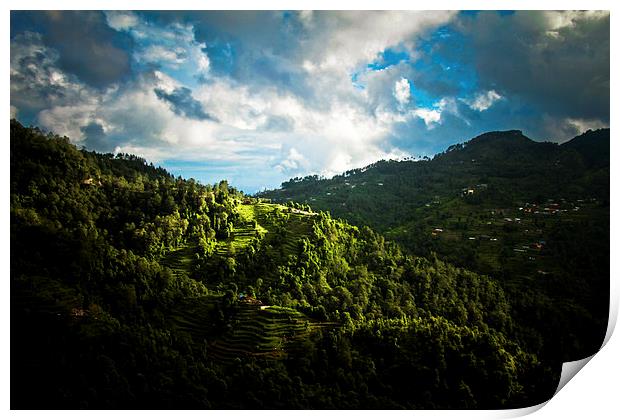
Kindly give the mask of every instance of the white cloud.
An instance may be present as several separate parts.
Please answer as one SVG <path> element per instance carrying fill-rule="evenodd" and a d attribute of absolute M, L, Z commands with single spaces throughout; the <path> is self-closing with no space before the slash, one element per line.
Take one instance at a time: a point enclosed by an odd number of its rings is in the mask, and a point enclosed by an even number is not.
<path fill-rule="evenodd" d="M 16 107 L 12 105 L 10 107 L 10 118 L 12 119 L 17 118 L 19 112 L 17 107 Z"/>
<path fill-rule="evenodd" d="M 209 70 L 210 66 L 210 61 L 207 55 L 201 52 L 201 53 L 197 54 L 196 59 L 196 61 L 198 65 L 198 67 L 201 72 L 201 73 L 205 73 Z"/>
<path fill-rule="evenodd" d="M 186 57 L 184 57 L 185 51 L 184 49 L 178 47 L 172 48 L 160 45 L 150 45 L 135 55 L 135 57 L 138 62 L 151 63 L 166 63 L 175 65 L 174 67 L 179 68 L 176 65 L 180 64 L 186 61 Z"/>
<path fill-rule="evenodd" d="M 547 114 L 542 116 L 542 124 L 545 131 L 550 136 L 544 140 L 547 140 L 562 143 L 571 139 L 591 129 L 591 130 L 609 127 L 609 124 L 601 120 L 597 119 L 570 118 L 558 119 Z"/>
<path fill-rule="evenodd" d="M 34 56 L 42 50 L 47 61 L 32 72 L 37 85 L 55 88 L 58 98 L 48 99 L 37 118 L 42 127 L 70 137 L 76 144 L 89 144 L 83 128 L 92 124 L 101 125 L 109 150 L 138 154 L 156 162 L 169 159 L 223 161 L 234 162 L 247 168 L 272 168 L 286 174 L 318 173 L 329 176 L 382 159 L 399 159 L 407 154 L 386 142 L 396 123 L 405 123 L 413 116 L 423 119 L 429 129 L 440 122 L 443 104 L 431 109 L 419 109 L 407 114 L 393 112 L 394 100 L 402 107 L 411 101 L 410 83 L 396 67 L 364 76 L 370 88 L 363 92 L 351 85 L 350 73 L 358 64 L 371 62 L 387 47 L 399 45 L 413 46 L 413 38 L 436 24 L 445 23 L 453 15 L 441 12 L 427 14 L 392 12 L 362 13 L 353 12 L 331 13 L 300 12 L 299 19 L 311 33 L 301 39 L 303 55 L 273 56 L 286 68 L 297 70 L 303 67 L 312 79 L 312 96 L 267 84 L 235 81 L 228 77 L 209 75 L 211 62 L 203 50 L 207 45 L 196 40 L 192 25 L 178 23 L 161 26 L 142 20 L 136 13 L 110 12 L 105 16 L 110 28 L 128 33 L 134 40 L 134 60 L 145 67 L 137 80 L 102 91 L 92 89 L 74 79 L 57 67 L 58 56 L 43 46 L 39 38 L 30 43 L 32 49 L 12 48 L 20 57 L 12 57 L 12 66 L 26 54 Z M 193 86 L 192 95 L 217 122 L 192 120 L 176 114 L 153 91 L 158 88 L 169 94 L 184 86 Z M 195 73 L 208 77 L 205 83 L 195 86 Z M 147 64 L 159 64 L 159 70 L 149 71 Z M 12 92 L 19 85 L 11 81 Z M 23 67 L 15 71 L 23 75 Z"/>
<path fill-rule="evenodd" d="M 486 110 L 492 106 L 496 102 L 504 98 L 494 90 L 488 90 L 490 91 L 480 93 L 473 98 L 473 100 L 462 100 L 472 109 L 481 112 Z"/>
<path fill-rule="evenodd" d="M 379 159 L 402 155 L 397 149 L 386 150 L 383 141 L 390 131 L 393 122 L 386 118 L 371 116 L 363 105 L 355 102 L 343 102 L 335 98 L 323 109 L 314 108 L 295 95 L 266 86 L 261 90 L 251 90 L 246 86 L 237 84 L 227 79 L 220 78 L 202 86 L 194 92 L 195 98 L 201 102 L 205 108 L 227 128 L 227 134 L 232 137 L 241 136 L 254 142 L 258 150 L 267 138 L 279 143 L 281 148 L 287 151 L 280 160 L 272 163 L 278 170 L 295 169 L 294 162 L 307 173 L 311 172 L 331 176 L 344 170 L 366 165 Z M 278 134 L 262 132 L 262 127 L 272 119 L 289 121 L 292 131 Z M 303 159 L 296 159 L 303 155 Z"/>
<path fill-rule="evenodd" d="M 11 104 L 21 109 L 40 109 L 55 105 L 70 104 L 81 98 L 89 96 L 91 89 L 84 85 L 74 76 L 65 74 L 59 67 L 57 63 L 59 57 L 56 51 L 45 46 L 39 33 L 25 32 L 11 40 L 10 82 L 11 98 Z"/>
<path fill-rule="evenodd" d="M 325 65 L 331 55 L 342 53 L 346 39 L 342 34 L 362 34 L 351 19 L 359 15 L 352 13 L 322 15 L 301 13 L 306 25 L 314 25 L 320 38 L 323 34 L 319 29 L 327 24 L 341 41 L 322 56 L 325 60 L 311 60 L 318 52 L 309 47 L 306 68 L 313 72 L 314 102 L 305 97 L 270 85 L 247 85 L 222 76 L 210 76 L 208 82 L 193 89 L 192 96 L 219 122 L 191 120 L 175 114 L 168 105 L 156 96 L 154 88 L 169 93 L 188 84 L 174 70 L 180 66 L 206 72 L 210 66 L 209 57 L 202 52 L 203 44 L 196 41 L 191 25 L 176 24 L 160 27 L 146 23 L 134 14 L 107 14 L 108 24 L 115 29 L 128 32 L 136 43 L 135 57 L 138 62 L 161 64 L 160 70 L 141 74 L 137 81 L 102 92 L 93 90 L 73 81 L 55 66 L 56 56 L 50 56 L 48 72 L 40 76 L 44 85 L 53 84 L 64 92 L 76 91 L 68 102 L 56 101 L 39 114 L 39 122 L 45 128 L 70 137 L 75 143 L 82 144 L 87 140 L 82 128 L 93 123 L 102 126 L 112 150 L 142 155 L 157 162 L 166 159 L 236 161 L 272 167 L 284 173 L 318 173 L 329 176 L 382 159 L 405 157 L 404 152 L 389 145 L 386 140 L 395 124 L 406 121 L 411 116 L 391 112 L 382 108 L 395 100 L 403 106 L 410 100 L 409 81 L 397 74 L 397 67 L 377 75 L 371 96 L 352 87 L 347 69 L 341 66 L 339 71 Z M 366 16 L 365 23 L 383 31 L 377 44 L 367 32 L 364 37 L 365 52 L 348 52 L 347 64 L 371 58 L 388 46 L 406 41 L 403 37 L 412 36 L 429 26 L 426 18 L 408 22 L 406 30 L 396 30 L 390 26 L 403 20 L 398 14 L 377 13 L 380 24 Z M 441 110 L 419 110 L 414 113 L 431 126 L 440 120 Z M 286 131 L 271 131 L 265 129 L 273 121 L 285 121 Z M 346 27 L 334 26 L 336 22 L 344 22 Z M 319 40 L 312 39 L 312 46 L 318 46 Z"/>
<path fill-rule="evenodd" d="M 598 119 L 585 119 L 571 118 L 567 118 L 564 122 L 568 125 L 574 127 L 577 133 L 580 134 L 589 130 L 593 130 L 601 128 L 605 128 L 609 126 L 609 124 L 606 124 L 602 121 Z"/>
<path fill-rule="evenodd" d="M 303 70 L 302 77 L 306 78 L 311 93 L 304 99 L 310 107 L 326 110 L 338 107 L 338 103 L 345 103 L 365 114 L 371 120 L 378 109 L 394 105 L 395 93 L 395 83 L 403 76 L 395 73 L 399 66 L 393 66 L 383 71 L 359 72 L 360 68 L 365 68 L 368 63 L 374 62 L 383 51 L 390 47 L 404 49 L 413 57 L 417 55 L 414 47 L 418 36 L 438 25 L 447 23 L 455 14 L 451 12 L 381 11 L 366 12 L 350 11 L 337 12 L 331 11 L 318 11 L 311 14 L 312 30 L 303 32 L 298 43 L 290 54 L 285 54 L 281 59 L 286 61 L 291 68 Z M 407 100 L 405 85 L 400 81 L 398 94 L 401 108 Z M 351 81 L 351 74 L 359 74 L 359 83 L 367 88 L 361 89 Z M 311 16 L 301 14 L 299 20 L 305 28 Z"/>
<path fill-rule="evenodd" d="M 125 31 L 134 27 L 138 24 L 139 21 L 137 16 L 133 12 L 119 11 L 107 11 L 103 13 L 105 13 L 107 22 L 110 27 L 118 31 Z"/>
<path fill-rule="evenodd" d="M 96 99 L 87 103 L 81 103 L 74 105 L 61 105 L 52 107 L 42 111 L 38 114 L 38 120 L 43 127 L 58 134 L 68 136 L 73 142 L 78 143 L 84 140 L 84 136 L 80 128 L 96 120 L 97 102 Z"/>
<path fill-rule="evenodd" d="M 176 89 L 182 86 L 179 82 L 165 73 L 157 70 L 152 73 L 155 79 L 156 88 L 160 89 L 169 94 L 172 93 Z"/>
<path fill-rule="evenodd" d="M 294 171 L 296 172 L 301 169 L 305 169 L 308 165 L 307 159 L 293 147 L 291 147 L 288 152 L 287 157 L 274 167 L 282 172 L 289 173 Z"/>
<path fill-rule="evenodd" d="M 400 106 L 405 106 L 409 102 L 410 98 L 410 85 L 409 81 L 405 78 L 401 78 L 400 80 L 396 81 L 394 87 L 393 94 Z"/>
<path fill-rule="evenodd" d="M 401 152 L 396 149 L 385 150 L 382 141 L 391 128 L 386 122 L 368 116 L 365 110 L 347 103 L 334 103 L 329 109 L 319 110 L 307 107 L 303 101 L 292 95 L 269 87 L 255 93 L 226 79 L 219 79 L 194 91 L 194 97 L 221 122 L 191 120 L 173 113 L 168 105 L 157 98 L 154 88 L 174 90 L 179 82 L 159 70 L 120 90 L 111 90 L 68 105 L 54 106 L 39 113 L 39 122 L 45 128 L 70 137 L 75 143 L 82 144 L 86 139 L 81 128 L 95 122 L 103 127 L 108 140 L 115 151 L 139 154 L 151 160 L 160 161 L 164 159 L 235 161 L 241 165 L 245 162 L 271 166 L 284 172 L 299 171 L 332 175 L 351 168 L 365 165 L 382 158 L 401 156 Z M 290 121 L 296 130 L 289 133 L 262 132 L 261 127 L 274 116 Z M 287 150 L 286 156 L 279 161 L 268 160 L 278 150 Z"/>
<path fill-rule="evenodd" d="M 138 63 L 149 64 L 158 64 L 165 70 L 178 70 L 181 65 L 190 72 L 194 71 L 193 76 L 207 76 L 210 68 L 210 61 L 208 56 L 204 51 L 206 44 L 195 40 L 194 27 L 190 24 L 173 23 L 166 26 L 159 26 L 145 21 L 133 13 L 117 12 L 106 12 L 106 18 L 109 26 L 115 30 L 129 33 L 135 41 L 134 58 Z"/>
<path fill-rule="evenodd" d="M 442 122 L 442 114 L 447 113 L 463 118 L 459 113 L 455 98 L 451 97 L 444 97 L 433 104 L 432 108 L 425 108 L 421 107 L 411 110 L 408 115 L 422 119 L 429 130 L 433 129 Z M 469 121 L 465 120 L 464 121 L 469 125 Z"/>
<path fill-rule="evenodd" d="M 422 119 L 425 123 L 427 128 L 431 128 L 436 124 L 440 122 L 441 118 L 441 111 L 435 109 L 431 109 L 419 108 L 412 111 L 412 115 Z"/>
<path fill-rule="evenodd" d="M 447 23 L 456 13 L 448 11 L 421 12 L 417 11 L 345 11 L 341 12 L 317 12 L 313 14 L 313 21 L 318 29 L 304 43 L 305 58 L 322 68 L 341 69 L 349 69 L 360 63 L 367 63 L 373 61 L 377 55 L 389 47 L 402 44 L 412 50 L 414 37 L 432 27 Z"/>
<path fill-rule="evenodd" d="M 222 18 L 221 26 L 213 25 L 213 34 L 224 29 L 234 45 L 227 58 L 234 67 L 234 76 L 222 76 L 220 72 L 211 72 L 212 61 L 205 52 L 206 46 L 221 45 L 217 39 L 197 40 L 194 24 L 151 21 L 133 12 L 105 12 L 110 28 L 127 33 L 133 40 L 133 76 L 131 80 L 102 91 L 90 87 L 60 68 L 57 52 L 45 46 L 40 35 L 25 32 L 11 40 L 11 114 L 29 115 L 39 109 L 38 122 L 44 128 L 68 135 L 74 142 L 84 144 L 87 140 L 82 128 L 91 124 L 100 124 L 113 150 L 139 154 L 156 161 L 169 159 L 224 161 L 250 172 L 259 167 L 274 174 L 317 173 L 329 176 L 382 159 L 403 157 L 406 153 L 390 145 L 391 136 L 401 136 L 402 128 L 426 125 L 409 139 L 411 145 L 423 134 L 435 139 L 443 135 L 439 129 L 431 134 L 427 131 L 453 122 L 447 115 L 455 115 L 470 125 L 459 113 L 463 103 L 479 113 L 485 111 L 504 98 L 490 86 L 507 95 L 506 82 L 491 80 L 484 90 L 466 98 L 445 97 L 431 104 L 415 97 L 411 80 L 424 87 L 424 78 L 405 61 L 379 70 L 368 67 L 388 48 L 407 52 L 413 62 L 421 53 L 416 47 L 417 38 L 452 20 L 455 12 L 321 12 L 301 11 L 281 21 L 279 13 L 236 15 L 239 25 L 229 23 L 230 16 L 209 16 L 215 20 Z M 545 12 L 535 20 L 525 16 L 525 24 L 544 25 L 550 36 L 566 36 L 581 20 L 605 18 L 609 13 Z M 169 95 L 182 88 L 191 88 L 191 96 L 214 121 L 202 121 L 175 114 L 173 108 L 154 93 L 156 88 Z M 558 138 L 602 125 L 600 120 L 560 118 L 551 132 L 561 133 Z M 541 45 L 555 45 L 546 36 Z M 278 44 L 282 35 L 291 37 Z M 546 60 L 533 61 L 538 66 Z M 554 71 L 539 72 L 554 75 Z"/>
<path fill-rule="evenodd" d="M 544 19 L 546 19 L 548 30 L 547 34 L 555 37 L 559 36 L 559 30 L 565 28 L 573 28 L 577 22 L 585 20 L 596 20 L 606 18 L 610 15 L 608 10 L 597 10 L 575 11 L 566 10 L 564 11 L 545 11 L 541 12 Z"/>
<path fill-rule="evenodd" d="M 314 25 L 313 19 L 314 13 L 312 10 L 303 10 L 298 12 L 298 14 L 299 18 L 302 23 L 303 26 L 307 29 L 311 29 Z"/>

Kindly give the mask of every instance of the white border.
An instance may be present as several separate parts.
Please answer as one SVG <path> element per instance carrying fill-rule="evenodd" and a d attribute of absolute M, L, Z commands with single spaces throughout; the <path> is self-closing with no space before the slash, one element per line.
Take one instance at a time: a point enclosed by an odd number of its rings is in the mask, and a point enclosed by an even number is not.
<path fill-rule="evenodd" d="M 96 0 L 87 2 L 71 0 L 60 1 L 23 0 L 18 2 L 4 3 L 3 22 L 4 41 L 1 48 L 5 62 L 4 88 L 2 92 L 4 103 L 5 115 L 9 114 L 10 79 L 8 74 L 10 58 L 9 44 L 10 24 L 10 10 L 82 9 L 107 10 L 113 9 L 154 10 L 241 10 L 246 9 L 261 10 L 303 9 L 324 10 L 353 9 L 357 10 L 390 9 L 398 10 L 416 8 L 414 2 L 399 0 L 383 0 L 379 2 L 367 0 L 346 3 L 332 0 L 294 1 L 273 0 L 257 2 L 230 0 L 223 2 L 178 0 L 173 2 L 157 0 L 107 1 Z M 532 414 L 530 418 L 545 419 L 613 418 L 618 412 L 617 392 L 620 346 L 617 336 L 611 335 L 608 343 L 558 394 Z M 292 415 L 297 419 L 314 419 L 317 415 L 342 418 L 350 415 L 363 418 L 374 418 L 385 415 L 395 419 L 416 417 L 427 418 L 504 418 L 527 414 L 528 409 L 512 411 L 458 411 L 410 412 L 392 411 L 387 412 L 361 411 L 352 413 L 334 412 L 281 411 L 248 413 L 228 411 L 190 412 L 145 412 L 150 417 L 163 418 L 171 415 L 202 419 L 206 416 L 218 418 L 241 418 L 249 415 L 257 419 L 289 419 Z M 3 203 L 0 225 L 2 236 L 2 280 L 4 345 L 0 347 L 2 354 L 2 400 L 4 409 L 9 410 L 10 403 L 9 306 L 9 162 L 8 119 L 3 120 L 3 148 L 1 169 L 4 181 L 0 185 L 0 198 Z M 617 55 L 617 32 L 614 28 L 615 2 L 595 0 L 588 1 L 560 0 L 542 1 L 511 1 L 492 2 L 479 0 L 474 1 L 436 0 L 431 3 L 421 3 L 433 9 L 464 10 L 495 10 L 524 9 L 539 10 L 562 9 L 600 9 L 611 10 L 611 74 L 618 74 Z M 87 415 L 96 419 L 119 415 L 133 417 L 141 414 L 134 412 L 116 412 L 98 411 L 83 413 L 78 411 L 34 412 L 11 411 L 9 415 L 19 418 L 27 417 L 75 418 Z M 618 308 L 618 251 L 612 246 L 618 242 L 618 225 L 612 216 L 611 225 L 612 256 L 611 272 L 612 322 L 615 326 Z M 619 192 L 615 164 L 611 165 L 611 214 L 616 215 Z M 611 125 L 615 126 L 617 119 L 617 85 L 611 82 Z M 618 145 L 612 140 L 611 160 L 617 163 Z"/>

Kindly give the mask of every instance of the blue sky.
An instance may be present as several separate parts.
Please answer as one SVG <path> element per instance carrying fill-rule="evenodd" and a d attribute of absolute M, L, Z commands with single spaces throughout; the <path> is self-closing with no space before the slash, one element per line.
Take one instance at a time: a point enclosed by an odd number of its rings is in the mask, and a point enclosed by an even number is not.
<path fill-rule="evenodd" d="M 211 183 L 224 179 L 248 193 L 275 187 L 291 177 L 310 174 L 329 176 L 382 159 L 430 155 L 489 130 L 520 129 L 535 140 L 563 142 L 587 129 L 609 126 L 609 14 L 605 12 L 388 12 L 311 12 L 307 11 L 207 12 L 46 12 L 11 12 L 11 117 L 69 137 L 78 146 L 105 152 L 121 152 L 138 154 L 180 175 Z"/>

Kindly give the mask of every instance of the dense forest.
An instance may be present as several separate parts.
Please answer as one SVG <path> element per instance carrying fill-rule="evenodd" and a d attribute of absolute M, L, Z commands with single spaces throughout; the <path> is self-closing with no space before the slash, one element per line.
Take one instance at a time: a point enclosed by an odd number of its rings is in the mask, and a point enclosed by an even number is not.
<path fill-rule="evenodd" d="M 359 226 L 370 226 L 413 254 L 430 257 L 434 255 L 453 264 L 495 278 L 506 294 L 517 329 L 516 334 L 528 350 L 547 360 L 561 362 L 584 358 L 596 352 L 602 343 L 608 319 L 610 246 L 609 225 L 609 128 L 587 132 L 563 144 L 532 141 L 519 131 L 489 132 L 462 144 L 456 144 L 431 159 L 378 162 L 365 168 L 352 170 L 331 179 L 322 179 L 317 176 L 293 179 L 282 184 L 282 189 L 262 192 L 259 196 L 278 202 L 292 201 L 305 203 Z"/>
<path fill-rule="evenodd" d="M 588 166 L 566 189 L 566 200 L 584 200 L 583 211 L 597 216 L 599 238 L 585 254 L 578 241 L 587 241 L 592 227 L 579 217 L 569 225 L 549 222 L 545 230 L 551 260 L 572 261 L 568 277 L 552 272 L 535 286 L 518 271 L 484 271 L 447 257 L 445 251 L 423 232 L 417 242 L 395 234 L 393 229 L 418 223 L 419 210 L 426 211 L 427 197 L 411 197 L 383 213 L 400 223 L 371 222 L 363 196 L 347 198 L 347 205 L 360 207 L 357 218 L 328 211 L 329 202 L 312 201 L 309 197 L 332 181 L 292 180 L 284 188 L 304 187 L 288 205 L 245 195 L 224 181 L 211 186 L 176 177 L 134 155 L 104 154 L 77 149 L 67 138 L 25 127 L 12 119 L 10 140 L 11 188 L 11 407 L 19 408 L 323 408 L 515 408 L 537 404 L 551 398 L 558 382 L 562 359 L 600 344 L 603 300 L 608 278 L 608 194 L 605 202 L 607 167 L 597 154 L 580 160 L 580 139 L 565 159 Z M 389 179 L 439 183 L 426 194 L 438 195 L 450 184 L 460 192 L 464 175 L 431 171 L 433 162 L 462 169 L 465 160 L 450 151 L 432 160 L 418 163 L 424 179 L 396 174 L 404 162 L 384 162 L 333 180 L 343 182 L 365 174 L 382 173 L 384 187 Z M 526 199 L 517 189 L 491 194 L 495 177 L 488 175 L 487 190 L 492 197 Z M 517 165 L 505 170 L 526 185 L 535 179 L 521 179 Z M 479 198 L 474 194 L 455 198 L 472 207 Z M 555 186 L 538 188 L 543 199 Z M 593 193 L 582 199 L 580 185 Z M 471 145 L 457 148 L 459 153 L 473 149 Z"/>

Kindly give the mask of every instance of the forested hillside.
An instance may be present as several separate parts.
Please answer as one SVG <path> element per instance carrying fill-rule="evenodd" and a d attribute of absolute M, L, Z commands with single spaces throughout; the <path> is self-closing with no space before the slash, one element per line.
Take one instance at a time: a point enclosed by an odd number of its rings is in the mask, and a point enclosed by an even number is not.
<path fill-rule="evenodd" d="M 539 350 L 514 316 L 511 300 L 497 280 L 442 261 L 434 253 L 425 258 L 412 255 L 368 227 L 356 227 L 307 206 L 271 204 L 243 195 L 224 181 L 212 186 L 178 178 L 136 156 L 103 154 L 78 150 L 69 140 L 11 121 L 11 408 L 501 408 L 529 406 L 551 398 L 559 377 L 560 363 Z"/>
<path fill-rule="evenodd" d="M 609 307 L 609 128 L 585 133 L 563 144 L 533 142 L 519 131 L 492 132 L 481 135 L 463 144 L 456 144 L 431 159 L 381 162 L 328 179 L 311 176 L 293 179 L 282 184 L 282 189 L 262 192 L 258 195 L 282 203 L 292 201 L 310 205 L 358 226 L 370 226 L 413 254 L 429 257 L 434 255 L 457 266 L 491 276 L 501 285 L 511 304 L 511 313 L 519 330 L 517 334 L 529 349 L 545 359 L 559 362 L 584 358 L 598 350 L 605 334 Z"/>

